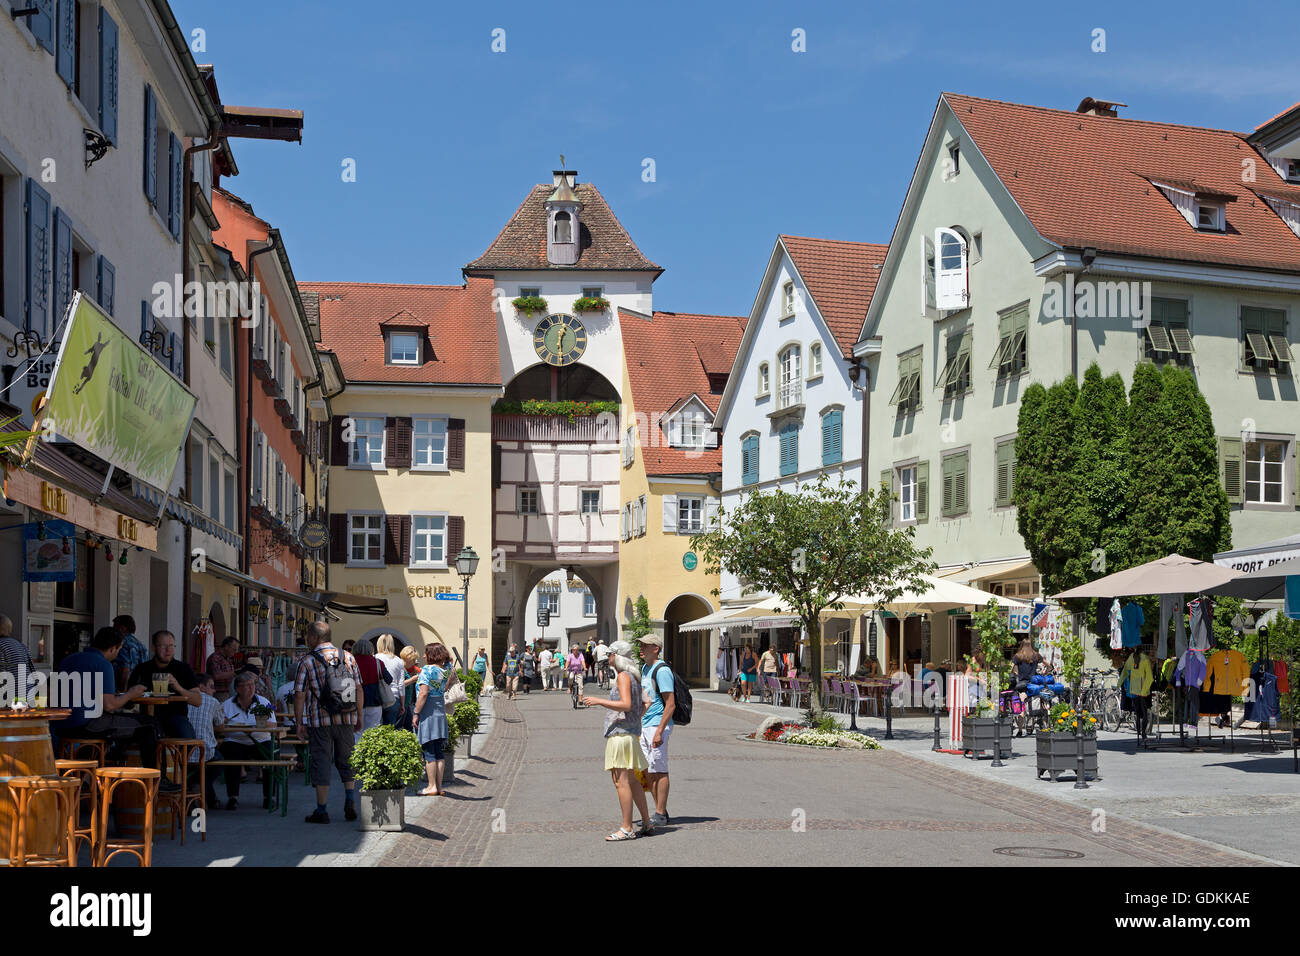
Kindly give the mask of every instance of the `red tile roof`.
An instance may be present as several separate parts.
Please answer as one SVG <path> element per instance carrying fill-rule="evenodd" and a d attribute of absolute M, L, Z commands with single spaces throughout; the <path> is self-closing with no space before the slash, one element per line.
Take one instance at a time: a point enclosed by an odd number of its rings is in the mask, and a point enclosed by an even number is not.
<path fill-rule="evenodd" d="M 1103 252 L 1288 272 L 1300 271 L 1300 238 L 1251 190 L 1283 187 L 1285 183 L 1240 133 L 1113 117 L 1102 117 L 944 93 L 943 98 L 1039 233 L 1050 241 L 1067 248 L 1094 247 Z M 1227 207 L 1227 233 L 1203 233 L 1191 226 L 1150 180 L 1194 183 L 1197 189 L 1236 197 Z M 1244 159 L 1253 159 L 1256 183 L 1241 182 Z"/>
<path fill-rule="evenodd" d="M 300 282 L 304 300 L 310 296 L 318 304 L 322 339 L 320 348 L 336 353 L 347 382 L 386 382 L 416 384 L 501 384 L 496 320 L 493 305 L 491 280 L 470 278 L 464 286 L 446 286 L 341 282 Z M 424 364 L 417 366 L 387 365 L 383 326 L 427 327 Z"/>
<path fill-rule="evenodd" d="M 547 228 L 546 200 L 554 190 L 555 186 L 538 184 L 534 187 L 486 251 L 463 268 L 469 274 L 483 274 L 497 271 L 558 269 L 641 270 L 662 273 L 662 269 L 644 256 L 623 227 L 595 186 L 589 183 L 579 183 L 573 188 L 583 206 L 579 215 L 581 242 L 577 264 L 570 266 L 553 266 L 548 263 L 546 252 Z"/>
<path fill-rule="evenodd" d="M 691 314 L 655 311 L 652 317 L 618 310 L 633 409 L 648 421 L 651 432 L 639 450 L 648 476 L 721 473 L 721 449 L 690 450 L 667 447 L 666 433 L 657 427 L 657 417 L 694 394 L 715 414 L 721 396 L 710 394 L 708 373 L 729 372 L 744 332 L 745 317 Z"/>
<path fill-rule="evenodd" d="M 846 357 L 851 355 L 853 347 L 858 338 L 888 250 L 887 244 L 844 241 L 782 235 L 781 239 L 808 288 L 818 310 L 825 320 Z"/>

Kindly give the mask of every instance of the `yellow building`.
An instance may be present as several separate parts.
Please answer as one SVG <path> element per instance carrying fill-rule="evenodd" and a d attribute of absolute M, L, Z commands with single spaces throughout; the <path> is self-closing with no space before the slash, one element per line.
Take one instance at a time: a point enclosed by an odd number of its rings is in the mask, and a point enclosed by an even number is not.
<path fill-rule="evenodd" d="M 347 384 L 331 401 L 328 459 L 328 590 L 346 597 L 387 601 L 387 616 L 344 614 L 334 625 L 334 643 L 389 633 L 420 650 L 427 642 L 443 642 L 459 657 L 463 652 L 465 602 L 454 559 L 464 545 L 473 546 L 482 560 L 469 589 L 469 654 L 489 643 L 492 620 L 492 549 L 491 405 L 502 394 L 497 349 L 493 326 L 490 280 L 468 279 L 465 286 L 429 286 L 358 283 L 302 283 L 318 304 L 323 347 L 336 353 Z"/>
<path fill-rule="evenodd" d="M 618 604 L 625 626 L 632 617 L 638 597 L 645 596 L 656 632 L 665 638 L 665 658 L 691 684 L 708 684 L 717 650 L 715 631 L 678 632 L 679 625 L 718 610 L 719 575 L 705 573 L 703 559 L 691 549 L 690 535 L 710 526 L 718 511 L 722 456 L 712 422 L 744 329 L 743 317 L 654 312 L 651 316 L 620 308 L 619 315 L 625 359 L 623 389 L 625 417 L 620 495 L 622 503 L 619 592 Z"/>

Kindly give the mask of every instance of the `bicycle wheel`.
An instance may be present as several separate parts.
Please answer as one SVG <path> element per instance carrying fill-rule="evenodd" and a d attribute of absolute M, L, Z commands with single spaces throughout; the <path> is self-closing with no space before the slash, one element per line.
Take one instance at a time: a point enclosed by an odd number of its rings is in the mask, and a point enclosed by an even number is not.
<path fill-rule="evenodd" d="M 1102 717 L 1101 722 L 1105 729 L 1114 732 L 1119 730 L 1124 720 L 1124 713 L 1120 705 L 1118 694 L 1112 693 L 1107 695 L 1103 703 Z"/>

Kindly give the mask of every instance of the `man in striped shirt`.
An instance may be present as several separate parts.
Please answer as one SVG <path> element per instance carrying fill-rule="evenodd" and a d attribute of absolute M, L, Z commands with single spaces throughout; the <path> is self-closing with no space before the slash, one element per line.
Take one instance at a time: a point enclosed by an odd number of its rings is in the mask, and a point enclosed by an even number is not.
<path fill-rule="evenodd" d="M 12 637 L 13 622 L 5 615 L 0 614 L 0 674 L 6 673 L 11 675 L 8 689 L 0 683 L 0 693 L 6 696 L 12 694 L 12 699 L 8 700 L 0 699 L 0 706 L 5 706 L 17 700 L 21 700 L 31 703 L 31 678 L 35 672 L 28 650 L 23 643 Z M 0 682 L 6 679 L 0 676 Z"/>
<path fill-rule="evenodd" d="M 330 780 L 330 764 L 337 768 L 345 789 L 344 818 L 354 821 L 357 816 L 354 800 L 355 774 L 349 762 L 355 739 L 354 734 L 362 729 L 362 712 L 361 675 L 353 654 L 334 647 L 330 641 L 331 629 L 329 623 L 318 621 L 309 626 L 306 642 L 309 652 L 297 664 L 294 692 L 295 725 L 308 741 L 312 782 L 316 790 L 317 808 L 305 821 L 309 823 L 326 824 L 330 822 L 326 809 Z M 351 694 L 342 710 L 332 714 L 321 702 L 322 691 L 328 694 L 331 665 L 341 661 L 341 671 L 353 681 Z"/>

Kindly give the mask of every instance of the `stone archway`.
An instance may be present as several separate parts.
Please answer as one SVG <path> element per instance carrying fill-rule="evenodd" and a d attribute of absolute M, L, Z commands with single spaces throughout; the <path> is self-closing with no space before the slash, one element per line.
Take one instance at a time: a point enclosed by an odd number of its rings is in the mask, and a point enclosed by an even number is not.
<path fill-rule="evenodd" d="M 672 665 L 675 671 L 692 686 L 707 686 L 710 682 L 710 669 L 711 651 L 709 630 L 679 632 L 678 625 L 711 614 L 715 609 L 707 599 L 697 594 L 688 592 L 677 596 L 667 603 L 663 613 L 664 656 Z"/>
<path fill-rule="evenodd" d="M 558 570 L 563 570 L 582 580 L 593 596 L 596 607 L 596 639 L 603 639 L 608 643 L 612 642 L 611 636 L 606 633 L 607 624 L 602 611 L 605 606 L 605 595 L 599 576 L 586 570 L 582 565 L 566 565 L 557 563 L 552 566 L 529 567 L 521 586 L 515 594 L 511 612 L 511 621 L 508 644 L 517 645 L 522 650 L 526 643 L 527 624 L 524 613 L 530 596 L 541 581 Z M 499 650 L 503 656 L 508 646 Z"/>

